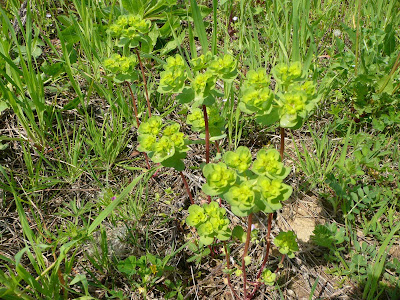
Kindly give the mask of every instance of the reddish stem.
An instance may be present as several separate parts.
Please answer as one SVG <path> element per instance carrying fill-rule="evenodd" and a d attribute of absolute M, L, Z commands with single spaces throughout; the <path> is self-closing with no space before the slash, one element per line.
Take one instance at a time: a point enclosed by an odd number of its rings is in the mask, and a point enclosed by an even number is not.
<path fill-rule="evenodd" d="M 242 273 L 243 277 L 244 293 L 244 299 L 247 299 L 247 278 L 246 273 L 245 258 L 247 255 L 248 250 L 250 242 L 251 237 L 251 233 L 252 215 L 253 215 L 251 212 L 250 215 L 248 217 L 248 223 L 246 241 L 244 251 L 242 258 Z"/>
<path fill-rule="evenodd" d="M 192 205 L 194 204 L 194 202 L 192 194 L 189 188 L 189 186 L 184 175 L 182 171 L 180 171 L 180 175 L 184 184 L 185 188 L 190 200 Z"/>
<path fill-rule="evenodd" d="M 205 134 L 206 152 L 206 162 L 208 165 L 209 161 L 209 149 L 210 151 L 209 142 L 209 130 L 208 117 L 206 107 L 205 105 L 202 106 L 204 118 L 205 124 Z"/>
<path fill-rule="evenodd" d="M 218 141 L 215 141 L 215 145 L 218 153 L 221 153 Z"/>
<path fill-rule="evenodd" d="M 129 82 L 125 81 L 125 82 L 129 89 L 132 100 L 133 108 L 134 108 L 134 112 L 138 128 L 140 125 L 140 120 L 139 122 L 137 107 L 136 103 L 136 99 L 133 93 L 131 86 Z"/>
<path fill-rule="evenodd" d="M 205 134 L 206 152 L 206 164 L 210 163 L 209 162 L 209 154 L 210 150 L 209 139 L 210 138 L 209 134 L 208 117 L 206 107 L 205 105 L 202 106 L 205 125 Z M 208 196 L 207 198 L 209 204 L 211 201 L 211 196 Z"/>
<path fill-rule="evenodd" d="M 139 52 L 136 48 L 135 51 L 138 58 L 139 63 L 142 75 L 144 85 L 145 89 L 145 92 L 148 109 L 148 114 L 150 118 L 151 116 L 151 107 L 149 99 L 148 91 L 147 87 L 147 83 L 145 75 L 144 69 Z"/>
<path fill-rule="evenodd" d="M 281 139 L 280 142 L 280 155 L 282 160 L 283 160 L 284 154 L 285 138 L 285 129 L 281 127 L 280 130 Z"/>
<path fill-rule="evenodd" d="M 270 236 L 272 224 L 273 213 L 270 213 L 268 217 L 268 223 L 267 240 L 267 244 L 266 253 L 260 269 L 258 273 L 257 274 L 257 280 L 259 279 L 266 264 L 268 260 L 269 256 L 270 244 L 271 246 Z M 261 286 L 261 282 L 258 282 L 254 288 L 253 292 L 250 295 L 248 299 L 252 299 L 252 298 L 255 294 L 260 286 Z"/>
<path fill-rule="evenodd" d="M 224 245 L 225 254 L 227 266 L 228 271 L 227 275 L 227 279 L 228 285 L 231 291 L 234 296 L 235 299 L 239 299 L 238 295 L 237 294 L 234 290 L 231 284 L 230 277 L 229 268 L 230 270 L 230 263 L 229 256 L 225 240 L 223 243 Z"/>
<path fill-rule="evenodd" d="M 129 89 L 131 97 L 134 110 L 135 117 L 136 119 L 137 127 L 141 126 L 140 125 L 140 122 L 138 116 L 138 112 L 136 102 L 136 98 L 133 93 L 131 86 L 129 83 L 130 82 L 125 81 L 125 82 Z M 151 168 L 149 161 L 149 157 L 148 159 L 147 153 L 144 153 L 145 158 L 148 170 L 149 169 Z M 155 175 L 154 173 L 153 178 Z"/>
<path fill-rule="evenodd" d="M 268 260 L 269 256 L 270 244 L 271 246 L 270 236 L 272 224 L 273 213 L 270 213 L 268 216 L 267 235 L 266 239 L 267 241 L 266 253 L 260 269 L 257 275 L 257 279 L 259 279 L 264 268 Z"/>

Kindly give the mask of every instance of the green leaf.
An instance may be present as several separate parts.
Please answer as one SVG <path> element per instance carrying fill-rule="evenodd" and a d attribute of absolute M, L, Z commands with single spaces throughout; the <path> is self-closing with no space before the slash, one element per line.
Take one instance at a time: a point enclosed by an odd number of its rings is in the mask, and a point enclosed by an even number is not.
<path fill-rule="evenodd" d="M 122 261 L 118 262 L 118 263 L 117 267 L 119 271 L 128 275 L 132 275 L 136 274 L 137 261 L 135 256 L 129 256 L 129 257 Z"/>
<path fill-rule="evenodd" d="M 121 0 L 121 3 L 124 9 L 128 11 L 129 13 L 143 16 L 145 7 L 144 4 L 144 0 Z"/>
<path fill-rule="evenodd" d="M 202 48 L 204 55 L 208 50 L 208 42 L 207 35 L 204 24 L 200 9 L 199 8 L 196 0 L 190 0 L 192 15 L 192 17 L 194 21 L 195 29 L 199 38 Z"/>

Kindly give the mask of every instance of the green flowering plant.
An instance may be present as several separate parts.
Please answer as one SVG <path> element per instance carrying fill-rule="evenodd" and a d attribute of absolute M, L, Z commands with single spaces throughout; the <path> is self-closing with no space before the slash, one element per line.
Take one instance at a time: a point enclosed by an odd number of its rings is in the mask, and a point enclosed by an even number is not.
<path fill-rule="evenodd" d="M 257 203 L 261 210 L 267 213 L 271 213 L 282 208 L 281 202 L 288 199 L 292 193 L 292 187 L 288 185 L 283 183 L 281 179 L 271 179 L 265 176 L 259 176 L 257 180 L 257 184 L 259 191 L 261 195 L 260 202 Z"/>
<path fill-rule="evenodd" d="M 276 278 L 276 273 L 273 272 L 268 269 L 266 269 L 262 272 L 261 279 L 260 277 L 261 282 L 269 286 L 273 286 L 275 284 Z"/>
<path fill-rule="evenodd" d="M 160 163 L 166 167 L 172 167 L 179 171 L 184 170 L 184 165 L 182 161 L 186 156 L 186 152 L 189 150 L 188 146 L 189 142 L 185 137 L 183 132 L 180 132 L 180 125 L 175 122 L 166 126 L 163 129 L 163 123 L 161 118 L 157 116 L 153 116 L 146 121 L 141 123 L 138 129 L 139 134 L 138 139 L 139 145 L 137 149 L 139 151 L 147 153 L 151 160 L 156 163 Z"/>
<path fill-rule="evenodd" d="M 223 133 L 225 129 L 225 123 L 224 119 L 220 116 L 218 108 L 216 106 L 206 107 L 208 118 L 209 132 L 210 136 L 210 140 L 216 140 L 224 138 L 227 135 Z M 191 108 L 191 112 L 187 116 L 186 123 L 191 126 L 192 130 L 196 132 L 201 132 L 200 137 L 204 139 L 205 125 L 203 111 L 199 108 Z"/>
<path fill-rule="evenodd" d="M 149 33 L 151 30 L 152 25 L 151 21 L 147 19 L 143 19 L 140 15 L 131 14 L 127 15 L 120 15 L 114 23 L 109 26 L 108 31 L 113 37 L 118 38 L 117 46 L 122 47 L 136 48 L 142 44 L 142 50 L 145 50 L 145 52 L 150 52 L 151 47 L 155 45 L 155 41 L 157 37 L 154 31 L 153 40 L 152 40 Z M 156 30 L 156 27 L 153 28 Z"/>
<path fill-rule="evenodd" d="M 286 128 L 297 129 L 301 127 L 306 119 L 316 106 L 320 98 L 317 93 L 314 83 L 311 81 L 305 81 L 305 71 L 303 70 L 300 62 L 294 62 L 288 65 L 284 63 L 278 64 L 272 69 L 272 73 L 277 83 L 274 93 L 269 88 L 269 77 L 265 74 L 265 70 L 261 69 L 249 71 L 241 89 L 241 97 L 239 105 L 240 110 L 248 114 L 255 114 L 256 121 L 263 125 L 270 125 L 278 121 L 281 128 Z"/>
<path fill-rule="evenodd" d="M 227 54 L 223 56 L 225 57 L 216 57 L 212 60 L 209 63 L 209 70 L 215 74 L 220 78 L 226 81 L 231 81 L 235 79 L 237 75 L 237 63 L 234 57 L 228 54 Z"/>
<path fill-rule="evenodd" d="M 229 188 L 236 180 L 236 172 L 233 170 L 228 168 L 225 163 L 219 162 L 221 163 L 212 163 L 206 164 L 203 168 L 203 174 L 207 181 L 202 187 L 203 192 L 210 196 L 220 195 L 226 192 Z"/>
<path fill-rule="evenodd" d="M 254 188 L 255 184 L 254 180 L 250 181 L 251 180 L 246 180 L 237 185 L 232 186 L 229 190 L 224 196 L 225 200 L 231 205 L 231 209 L 234 214 L 238 216 L 243 216 L 241 217 L 247 216 L 251 213 L 259 210 L 256 204 L 256 191 Z"/>
<path fill-rule="evenodd" d="M 136 57 L 132 56 L 122 56 L 118 54 L 113 54 L 108 58 L 106 58 L 103 62 L 104 67 L 113 74 L 113 80 L 117 83 L 121 83 L 126 81 L 131 82 L 136 80 L 139 78 L 135 68 L 138 63 Z"/>
<path fill-rule="evenodd" d="M 288 87 L 288 91 L 285 93 L 278 93 L 276 101 L 278 105 L 278 113 L 280 121 L 280 126 L 283 128 L 288 128 L 297 129 L 301 127 L 308 116 L 312 110 L 313 110 L 320 99 L 316 94 L 316 90 L 314 85 L 312 81 L 307 81 L 303 84 L 295 83 Z"/>
<path fill-rule="evenodd" d="M 195 72 L 204 70 L 205 69 L 206 69 L 210 61 L 214 58 L 213 54 L 209 51 L 204 54 L 203 54 L 198 57 L 191 59 L 191 62 L 192 68 Z"/>
<path fill-rule="evenodd" d="M 160 75 L 160 80 L 158 90 L 159 93 L 179 93 L 183 90 L 185 82 L 187 78 L 185 63 L 182 57 L 179 54 L 174 57 L 168 57 L 165 65 L 164 66 L 164 71 Z"/>
<path fill-rule="evenodd" d="M 236 151 L 230 151 L 226 152 L 223 156 L 223 158 L 226 164 L 230 167 L 238 171 L 238 173 L 242 173 L 246 171 L 250 166 L 252 161 L 252 158 L 250 150 L 247 147 L 241 146 L 236 149 Z"/>
<path fill-rule="evenodd" d="M 226 216 L 226 210 L 219 206 L 218 202 L 211 202 L 208 204 L 204 204 L 202 207 L 198 205 L 191 205 L 188 210 L 189 215 L 186 219 L 187 224 L 196 228 L 200 238 L 200 242 L 204 245 L 211 245 L 214 241 L 214 239 L 218 239 L 222 241 L 228 240 L 231 236 L 231 231 L 229 228 L 230 221 Z"/>
<path fill-rule="evenodd" d="M 257 153 L 257 157 L 253 164 L 252 169 L 253 172 L 258 175 L 264 175 L 271 179 L 284 179 L 290 173 L 290 169 L 285 167 L 281 161 L 281 157 L 278 151 L 274 149 L 264 150 L 266 149 L 262 149 Z"/>
<path fill-rule="evenodd" d="M 281 181 L 289 174 L 290 169 L 284 167 L 278 152 L 274 149 L 266 150 L 262 149 L 257 153 L 257 157 L 250 170 L 252 159 L 250 150 L 246 147 L 241 146 L 235 151 L 228 151 L 223 156 L 224 162 L 207 164 L 203 169 L 203 173 L 206 178 L 206 182 L 202 188 L 207 195 L 214 196 L 219 196 L 227 201 L 231 206 L 231 210 L 235 215 L 244 217 L 254 212 L 261 211 L 270 213 L 282 208 L 281 202 L 287 200 L 290 196 L 292 192 L 292 188 Z"/>
<path fill-rule="evenodd" d="M 287 86 L 296 81 L 302 80 L 303 76 L 302 67 L 300 62 L 296 61 L 288 65 L 285 63 L 281 63 L 277 65 L 272 69 L 272 73 L 277 82 L 283 85 Z"/>
<path fill-rule="evenodd" d="M 295 235 L 293 231 L 290 231 L 286 232 L 281 232 L 276 236 L 274 240 L 274 244 L 278 247 L 280 253 L 286 255 L 290 258 L 294 258 L 294 252 L 298 251 L 299 249 L 298 245 L 296 241 L 297 236 Z"/>

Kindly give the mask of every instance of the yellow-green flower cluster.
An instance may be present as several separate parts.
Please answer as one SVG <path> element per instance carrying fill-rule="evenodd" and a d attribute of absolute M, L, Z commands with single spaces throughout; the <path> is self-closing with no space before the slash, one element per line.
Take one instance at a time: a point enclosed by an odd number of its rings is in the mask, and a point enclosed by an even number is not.
<path fill-rule="evenodd" d="M 138 137 L 139 145 L 137 149 L 142 152 L 146 152 L 152 160 L 157 163 L 162 163 L 168 159 L 176 156 L 177 160 L 185 157 L 180 157 L 180 155 L 188 150 L 187 143 L 184 135 L 180 130 L 180 125 L 177 123 L 173 123 L 167 126 L 162 129 L 163 125 L 161 118 L 157 116 L 153 116 L 139 126 L 138 131 L 139 135 Z M 176 166 L 170 165 L 173 167 L 177 168 Z"/>
<path fill-rule="evenodd" d="M 288 85 L 294 82 L 294 81 L 301 80 L 302 74 L 302 70 L 301 63 L 298 61 L 292 63 L 288 65 L 284 63 L 279 64 L 274 67 L 272 71 L 275 79 L 280 83 L 287 86 Z"/>
<path fill-rule="evenodd" d="M 104 67 L 108 70 L 115 74 L 119 73 L 126 74 L 132 72 L 136 65 L 137 65 L 137 61 L 135 57 L 133 56 L 122 56 L 118 54 L 113 54 L 112 56 L 104 60 Z"/>
<path fill-rule="evenodd" d="M 231 235 L 231 231 L 229 228 L 230 221 L 226 216 L 226 210 L 219 206 L 218 202 L 210 202 L 209 204 L 205 204 L 201 207 L 197 205 L 191 205 L 188 210 L 190 215 L 186 219 L 186 223 L 190 226 L 196 227 L 198 233 L 200 237 L 200 242 L 204 245 L 208 245 L 212 244 L 215 238 L 224 241 L 229 239 Z"/>
<path fill-rule="evenodd" d="M 225 123 L 222 117 L 220 116 L 218 108 L 216 106 L 206 107 L 207 112 L 210 137 L 220 136 L 223 131 L 224 131 Z M 205 132 L 205 123 L 204 119 L 203 110 L 196 108 L 192 108 L 190 114 L 188 114 L 186 121 L 188 125 L 191 125 L 193 131 L 200 132 Z"/>
<path fill-rule="evenodd" d="M 167 62 L 164 66 L 165 71 L 161 72 L 160 77 L 160 81 L 158 89 L 159 93 L 177 93 L 181 92 L 184 86 L 187 75 L 185 69 L 185 63 L 183 59 L 179 54 L 174 57 L 168 57 Z"/>
<path fill-rule="evenodd" d="M 109 26 L 109 30 L 111 34 L 117 37 L 125 37 L 131 39 L 135 39 L 141 35 L 139 34 L 145 34 L 149 32 L 151 27 L 151 20 L 146 20 L 141 17 L 137 15 L 130 15 L 123 15 L 119 16 L 115 23 L 114 23 Z"/>
<path fill-rule="evenodd" d="M 264 115 L 270 113 L 274 96 L 273 92 L 269 89 L 270 79 L 266 74 L 264 69 L 259 69 L 257 70 L 250 70 L 247 74 L 247 76 L 243 84 L 241 91 L 241 100 L 239 104 L 239 108 L 244 112 L 250 114 L 255 113 L 258 115 Z"/>
<path fill-rule="evenodd" d="M 224 199 L 231 205 L 231 209 L 234 214 L 238 216 L 248 216 L 251 212 L 263 211 L 269 213 L 281 208 L 282 206 L 281 202 L 288 199 L 292 192 L 292 188 L 281 181 L 289 174 L 289 168 L 285 168 L 282 163 L 279 154 L 275 149 L 265 150 L 261 150 L 257 153 L 257 157 L 251 169 L 251 164 L 252 158 L 250 150 L 246 147 L 241 146 L 235 152 L 231 151 L 227 152 L 223 155 L 224 162 L 207 164 L 203 169 L 203 173 L 206 178 L 206 182 L 201 189 L 208 195 L 213 196 L 219 196 Z"/>

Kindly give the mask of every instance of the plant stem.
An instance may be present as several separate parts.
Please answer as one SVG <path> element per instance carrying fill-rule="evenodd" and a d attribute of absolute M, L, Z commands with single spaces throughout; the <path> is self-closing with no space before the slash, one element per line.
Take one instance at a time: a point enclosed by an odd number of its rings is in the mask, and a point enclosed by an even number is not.
<path fill-rule="evenodd" d="M 231 291 L 234 296 L 235 299 L 239 299 L 238 295 L 237 294 L 234 290 L 231 284 L 230 277 L 230 273 L 227 273 L 227 279 L 228 285 Z M 226 243 L 225 241 L 223 242 L 224 246 L 225 253 L 227 268 L 229 272 L 230 267 L 230 263 L 228 250 L 227 249 Z"/>
<path fill-rule="evenodd" d="M 273 213 L 270 213 L 268 216 L 268 223 L 267 240 L 267 244 L 266 253 L 260 269 L 258 273 L 257 274 L 257 280 L 259 279 L 266 264 L 268 260 L 269 256 L 270 244 L 271 246 L 270 236 L 272 224 Z M 261 282 L 258 282 L 254 289 L 252 293 L 250 294 L 249 299 L 252 299 L 258 289 L 261 285 Z"/>
<path fill-rule="evenodd" d="M 247 255 L 248 250 L 250 242 L 252 219 L 252 213 L 250 213 L 250 215 L 248 217 L 248 221 L 247 234 L 246 239 L 245 246 L 242 258 L 242 269 L 244 294 L 244 300 L 248 299 L 247 298 L 247 278 L 246 273 L 245 258 Z"/>
<path fill-rule="evenodd" d="M 146 77 L 145 76 L 144 68 L 142 63 L 140 55 L 138 50 L 135 48 L 136 55 L 137 55 L 141 71 L 144 85 L 145 89 L 145 92 L 148 109 L 148 114 L 150 118 L 151 116 L 151 107 L 148 93 Z"/>
<path fill-rule="evenodd" d="M 283 261 L 286 256 L 286 255 L 283 254 L 279 263 L 276 270 L 275 271 L 276 274 L 279 270 L 281 268 L 278 266 L 282 265 Z"/>
<path fill-rule="evenodd" d="M 129 82 L 125 81 L 125 82 L 129 89 L 132 100 L 133 107 L 134 111 L 135 119 L 136 117 L 137 127 L 141 126 L 140 125 L 140 122 L 138 116 L 137 106 L 136 103 L 136 99 L 133 93 L 131 86 Z"/>
<path fill-rule="evenodd" d="M 268 216 L 267 235 L 266 239 L 267 241 L 266 253 L 260 269 L 257 275 L 257 279 L 259 279 L 269 257 L 269 252 L 271 243 L 270 238 L 271 229 L 272 225 L 273 213 L 270 213 Z"/>
<path fill-rule="evenodd" d="M 221 153 L 218 141 L 216 141 L 214 142 L 218 153 Z"/>
<path fill-rule="evenodd" d="M 180 171 L 180 175 L 184 184 L 185 188 L 190 200 L 192 205 L 194 204 L 194 202 L 192 194 L 189 188 L 188 184 L 184 175 L 182 171 Z"/>
<path fill-rule="evenodd" d="M 208 117 L 206 107 L 205 105 L 202 106 L 204 118 L 205 124 L 205 134 L 206 152 L 206 162 L 208 165 L 209 161 L 209 149 L 210 151 L 209 142 L 209 134 Z"/>
<path fill-rule="evenodd" d="M 206 107 L 205 105 L 202 105 L 203 113 L 205 124 L 205 134 L 206 152 L 206 164 L 210 163 L 209 162 L 209 158 L 210 154 L 209 155 L 210 150 L 209 139 L 210 138 L 209 134 L 208 117 Z M 211 201 L 211 196 L 208 196 L 207 198 L 209 204 Z"/>
<path fill-rule="evenodd" d="M 125 81 L 125 82 L 129 89 L 131 97 L 134 110 L 135 119 L 136 119 L 137 126 L 139 129 L 140 123 L 138 116 L 138 112 L 136 102 L 136 98 L 133 93 L 131 86 L 129 82 Z M 149 169 L 151 168 L 147 154 L 148 153 L 144 153 L 145 158 L 148 170 Z"/>
<path fill-rule="evenodd" d="M 356 54 L 355 60 L 356 58 L 355 63 L 354 72 L 355 76 L 357 76 L 358 70 L 359 52 L 359 42 L 360 30 L 359 26 L 360 20 L 361 4 L 361 0 L 358 0 L 357 5 L 357 15 L 356 34 L 356 43 L 355 56 Z"/>
<path fill-rule="evenodd" d="M 285 128 L 282 128 L 281 126 L 280 131 L 280 137 L 281 135 L 280 144 L 280 154 L 282 161 L 284 156 L 285 139 Z"/>

